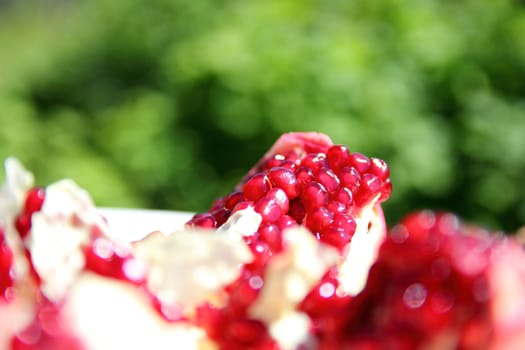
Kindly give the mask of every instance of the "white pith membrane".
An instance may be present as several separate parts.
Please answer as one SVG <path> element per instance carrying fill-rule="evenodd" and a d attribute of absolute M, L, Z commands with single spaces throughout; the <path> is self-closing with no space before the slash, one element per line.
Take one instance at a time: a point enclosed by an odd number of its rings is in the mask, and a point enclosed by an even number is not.
<path fill-rule="evenodd" d="M 212 342 L 208 340 L 205 331 L 186 322 L 168 322 L 157 312 L 152 308 L 145 294 L 134 286 L 127 283 L 89 273 L 84 273 L 73 287 L 64 307 L 64 317 L 68 322 L 74 332 L 82 341 L 88 350 L 100 350 L 117 349 L 136 350 L 151 349 L 166 350 L 170 349 L 209 350 L 216 348 Z"/>
<path fill-rule="evenodd" d="M 145 264 L 147 271 L 147 287 L 165 305 L 179 307 L 184 315 L 190 315 L 194 308 L 205 301 L 211 301 L 220 305 L 221 299 L 220 290 L 240 276 L 240 266 L 253 261 L 253 255 L 243 240 L 243 236 L 253 234 L 257 229 L 262 219 L 252 208 L 235 213 L 223 226 L 217 233 L 208 230 L 186 229 L 166 236 L 160 233 L 150 235 L 144 239 L 135 243 L 133 248 L 136 258 Z"/>
<path fill-rule="evenodd" d="M 33 264 L 42 281 L 41 289 L 45 296 L 56 302 L 63 298 L 83 270 L 85 263 L 85 259 L 82 247 L 89 244 L 93 227 L 97 227 L 99 231 L 106 234 L 109 230 L 104 220 L 98 213 L 88 193 L 79 187 L 73 181 L 65 179 L 53 184 L 47 187 L 44 203 L 40 211 L 33 214 L 31 230 L 28 237 L 28 246 Z"/>
<path fill-rule="evenodd" d="M 354 296 L 360 293 L 365 287 L 367 280 L 369 271 L 372 265 L 376 260 L 379 249 L 386 236 L 386 227 L 382 210 L 377 202 L 379 195 L 364 206 L 356 217 L 356 228 L 353 236 L 350 242 L 344 250 L 346 251 L 339 269 L 338 279 L 340 288 L 337 292 L 343 295 L 349 295 Z"/>

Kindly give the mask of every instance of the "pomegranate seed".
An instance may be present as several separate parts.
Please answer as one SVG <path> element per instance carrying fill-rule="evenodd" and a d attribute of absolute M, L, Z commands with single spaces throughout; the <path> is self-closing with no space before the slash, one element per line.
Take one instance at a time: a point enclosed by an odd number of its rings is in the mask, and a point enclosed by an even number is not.
<path fill-rule="evenodd" d="M 355 232 L 356 226 L 356 222 L 348 215 L 341 213 L 335 213 L 333 221 L 331 226 L 337 229 L 341 229 L 348 233 L 352 234 Z"/>
<path fill-rule="evenodd" d="M 342 145 L 334 145 L 328 149 L 327 153 L 327 157 L 330 167 L 336 171 L 338 171 L 349 164 L 350 160 L 350 151 L 346 146 Z"/>
<path fill-rule="evenodd" d="M 382 185 L 380 180 L 377 176 L 367 173 L 362 176 L 361 183 L 359 194 L 357 198 L 359 203 L 363 203 L 367 201 L 376 194 L 380 191 Z"/>
<path fill-rule="evenodd" d="M 203 214 L 198 214 L 193 217 L 188 223 L 189 225 L 194 226 L 205 228 L 213 228 L 217 227 L 217 222 L 214 216 L 208 213 L 201 213 Z"/>
<path fill-rule="evenodd" d="M 15 220 L 15 228 L 22 238 L 25 238 L 28 234 L 31 228 L 31 215 L 25 214 L 27 213 L 22 212 Z"/>
<path fill-rule="evenodd" d="M 356 152 L 357 153 L 352 153 L 351 157 L 351 161 L 352 165 L 356 168 L 359 173 L 362 173 L 367 172 L 370 166 L 370 159 L 364 155 Z"/>
<path fill-rule="evenodd" d="M 343 185 L 355 193 L 359 187 L 360 185 L 361 177 L 358 172 L 356 168 L 352 167 L 343 167 L 339 173 L 339 177 Z"/>
<path fill-rule="evenodd" d="M 328 203 L 327 208 L 334 213 L 343 213 L 347 211 L 347 206 L 344 204 L 336 200 L 333 200 Z"/>
<path fill-rule="evenodd" d="M 229 210 L 225 208 L 219 208 L 221 209 L 217 209 L 211 212 L 211 215 L 215 218 L 217 227 L 222 225 L 227 220 L 231 213 L 231 210 Z"/>
<path fill-rule="evenodd" d="M 280 154 L 275 154 L 264 163 L 263 168 L 266 169 L 270 169 L 272 168 L 281 166 L 281 165 L 285 160 L 286 159 L 284 155 Z"/>
<path fill-rule="evenodd" d="M 272 199 L 276 201 L 280 208 L 282 213 L 284 213 L 288 212 L 289 208 L 289 201 L 288 197 L 284 191 L 280 188 L 273 188 L 267 193 L 266 197 Z"/>
<path fill-rule="evenodd" d="M 289 160 L 285 160 L 281 162 L 280 167 L 286 168 L 294 172 L 296 171 L 297 166 L 294 161 Z"/>
<path fill-rule="evenodd" d="M 99 237 L 94 240 L 85 250 L 85 259 L 86 257 L 85 269 L 96 273 L 100 275 L 139 284 L 143 282 L 145 277 L 144 271 L 140 270 L 140 266 L 134 266 L 134 260 L 126 248 L 117 246 L 115 242 L 111 241 L 107 238 Z"/>
<path fill-rule="evenodd" d="M 344 187 L 340 189 L 335 193 L 334 194 L 333 199 L 338 202 L 346 206 L 351 206 L 353 203 L 353 194 L 348 188 Z"/>
<path fill-rule="evenodd" d="M 340 181 L 335 172 L 330 169 L 326 168 L 320 168 L 317 172 L 315 176 L 317 181 L 325 187 L 328 192 L 333 192 L 339 187 L 340 183 Z"/>
<path fill-rule="evenodd" d="M 337 248 L 342 251 L 346 245 L 350 242 L 351 238 L 351 233 L 347 232 L 342 229 L 338 228 L 334 228 L 330 227 L 326 227 L 320 232 L 319 237 L 321 241 L 325 243 L 333 246 Z"/>
<path fill-rule="evenodd" d="M 237 203 L 238 203 L 243 200 L 243 193 L 240 191 L 235 191 L 230 194 L 224 199 L 224 207 L 227 209 L 233 209 Z"/>
<path fill-rule="evenodd" d="M 311 169 L 315 172 L 316 171 L 322 167 L 329 167 L 328 162 L 326 158 L 326 155 L 322 153 L 318 153 L 316 154 L 312 153 L 305 156 L 301 163 L 301 166 L 306 167 Z"/>
<path fill-rule="evenodd" d="M 392 192 L 392 184 L 390 179 L 385 180 L 385 181 L 381 190 L 381 197 L 379 198 L 379 202 L 382 202 L 387 200 L 390 196 Z"/>
<path fill-rule="evenodd" d="M 331 224 L 334 218 L 334 213 L 329 210 L 325 207 L 320 207 L 315 209 L 312 213 L 308 214 L 306 220 L 306 225 L 314 232 L 320 231 L 327 226 Z"/>
<path fill-rule="evenodd" d="M 249 208 L 253 208 L 254 205 L 253 202 L 247 201 L 243 201 L 236 204 L 232 211 L 232 214 L 238 211 L 240 211 Z"/>
<path fill-rule="evenodd" d="M 28 193 L 25 201 L 24 210 L 28 215 L 30 215 L 37 211 L 41 210 L 44 201 L 45 195 L 45 189 L 40 187 L 36 187 L 36 188 L 31 189 Z"/>
<path fill-rule="evenodd" d="M 293 227 L 297 225 L 297 223 L 291 216 L 287 215 L 283 215 L 276 221 L 276 225 L 278 226 L 281 231 L 287 228 Z"/>
<path fill-rule="evenodd" d="M 244 185 L 242 189 L 243 195 L 244 193 L 244 198 L 248 201 L 256 201 L 261 198 L 267 193 L 270 188 L 270 183 L 269 179 L 266 174 L 262 173 L 258 173 L 251 177 Z"/>
<path fill-rule="evenodd" d="M 311 212 L 317 208 L 326 205 L 328 201 L 328 194 L 325 188 L 320 184 L 316 182 L 311 182 L 304 186 L 302 197 L 302 203 L 307 212 Z"/>
<path fill-rule="evenodd" d="M 312 181 L 313 179 L 313 172 L 311 168 L 305 167 L 303 166 L 298 168 L 296 172 L 296 176 L 298 183 L 298 188 L 301 189 L 305 186 L 304 185 Z"/>
<path fill-rule="evenodd" d="M 229 325 L 227 329 L 227 333 L 226 337 L 234 339 L 244 344 L 249 344 L 258 343 L 265 334 L 265 326 L 260 321 L 248 319 L 240 319 L 233 322 Z"/>
<path fill-rule="evenodd" d="M 281 210 L 280 204 L 273 198 L 264 197 L 257 201 L 255 205 L 254 210 L 262 216 L 263 222 L 274 222 L 283 214 Z"/>
<path fill-rule="evenodd" d="M 292 170 L 282 167 L 277 167 L 272 169 L 268 172 L 268 176 L 272 185 L 279 188 L 283 189 L 289 199 L 293 199 L 299 195 L 298 186 L 297 188 L 298 182 L 296 176 Z"/>
<path fill-rule="evenodd" d="M 371 172 L 382 180 L 386 180 L 389 176 L 390 175 L 390 171 L 386 163 L 386 162 L 381 159 L 372 157 L 370 160 L 371 164 L 370 165 L 370 172 Z"/>
<path fill-rule="evenodd" d="M 282 248 L 282 243 L 281 232 L 278 226 L 274 224 L 266 224 L 261 226 L 259 230 L 260 237 L 262 241 L 266 243 L 272 251 L 279 252 Z"/>
<path fill-rule="evenodd" d="M 260 241 L 254 241 L 256 242 L 248 243 L 248 247 L 249 245 L 251 251 L 254 255 L 255 256 L 254 263 L 261 266 L 265 266 L 266 264 L 269 260 L 273 253 L 271 248 L 270 247 L 266 242 Z"/>

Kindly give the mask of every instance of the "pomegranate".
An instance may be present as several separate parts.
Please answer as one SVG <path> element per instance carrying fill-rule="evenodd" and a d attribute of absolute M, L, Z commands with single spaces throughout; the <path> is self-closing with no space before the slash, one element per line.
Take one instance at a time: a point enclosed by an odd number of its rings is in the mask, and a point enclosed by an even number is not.
<path fill-rule="evenodd" d="M 320 349 L 346 348 L 362 349 L 517 349 L 523 346 L 525 338 L 525 298 L 525 253 L 518 243 L 502 236 L 489 233 L 481 228 L 464 224 L 453 214 L 422 211 L 410 215 L 391 229 L 387 239 L 381 247 L 377 259 L 372 267 L 364 290 L 354 298 L 343 300 L 336 307 L 330 305 L 324 310 L 317 305 L 302 305 L 313 318 Z"/>
<path fill-rule="evenodd" d="M 199 310 L 197 320 L 219 344 L 220 348 L 229 349 L 252 347 L 265 349 L 276 346 L 265 332 L 269 331 L 274 338 L 278 337 L 277 325 L 287 319 L 293 320 L 291 324 L 301 324 L 303 329 L 309 327 L 297 305 L 315 283 L 323 276 L 330 266 L 334 266 L 333 293 L 325 299 L 334 299 L 358 293 L 362 289 L 370 265 L 374 260 L 377 249 L 384 237 L 386 229 L 380 203 L 389 198 L 392 189 L 387 164 L 381 160 L 350 152 L 346 146 L 333 144 L 328 136 L 318 133 L 297 133 L 283 134 L 232 192 L 216 200 L 208 212 L 197 214 L 188 223 L 189 227 L 218 228 L 235 212 L 251 208 L 261 216 L 262 222 L 252 234 L 244 238 L 255 257 L 253 262 L 245 265 L 239 279 L 224 289 L 229 295 L 228 304 L 221 308 L 203 306 Z M 293 309 L 285 316 L 268 316 L 271 305 L 260 301 L 265 299 L 265 290 L 276 288 L 287 281 L 273 282 L 279 274 L 296 273 L 297 265 L 275 262 L 292 258 L 294 247 L 285 243 L 286 231 L 298 225 L 304 226 L 320 243 L 336 248 L 341 261 L 325 265 L 295 298 L 282 295 L 289 303 L 283 307 Z M 281 338 L 278 345 L 292 349 L 301 342 L 285 346 Z M 310 243 L 300 243 L 301 249 L 305 249 Z M 236 325 L 233 333 L 228 331 L 231 324 Z M 279 271 L 269 277 L 269 271 Z M 291 235 L 301 236 L 295 231 Z"/>

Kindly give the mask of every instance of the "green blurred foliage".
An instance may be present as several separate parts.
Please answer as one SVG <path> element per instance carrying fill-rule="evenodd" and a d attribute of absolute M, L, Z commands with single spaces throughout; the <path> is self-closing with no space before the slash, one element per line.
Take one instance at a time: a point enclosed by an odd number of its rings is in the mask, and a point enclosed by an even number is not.
<path fill-rule="evenodd" d="M 294 130 L 313 130 L 328 133 L 335 142 L 347 144 L 352 150 L 385 159 L 391 167 L 394 191 L 384 210 L 391 224 L 407 211 L 426 207 L 455 211 L 467 219 L 510 231 L 525 223 L 525 9 L 523 2 L 507 0 L 385 0 L 323 1 L 275 0 L 254 1 L 232 0 L 158 0 L 148 2 L 133 0 L 51 1 L 13 1 L 0 10 L 0 159 L 15 154 L 35 173 L 42 184 L 69 176 L 90 191 L 100 206 L 145 207 L 195 211 L 206 209 L 214 198 L 229 191 L 281 133 Z"/>

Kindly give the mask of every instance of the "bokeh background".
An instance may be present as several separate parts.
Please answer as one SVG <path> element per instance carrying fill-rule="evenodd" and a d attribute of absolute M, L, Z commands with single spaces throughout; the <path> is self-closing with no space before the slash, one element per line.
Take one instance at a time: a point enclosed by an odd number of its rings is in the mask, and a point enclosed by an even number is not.
<path fill-rule="evenodd" d="M 156 208 L 195 211 L 206 210 L 214 198 L 227 192 L 283 131 L 312 130 L 328 133 L 335 142 L 347 144 L 352 150 L 385 159 L 391 167 L 394 191 L 384 210 L 391 224 L 408 211 L 421 208 L 453 210 L 466 219 L 511 232 L 525 223 L 525 10 L 524 1 L 498 0 L 318 0 L 159 0 L 149 1 L 127 0 L 0 0 L 0 158 L 16 155 L 35 173 L 39 185 L 70 176 L 90 192 L 100 206 Z"/>

